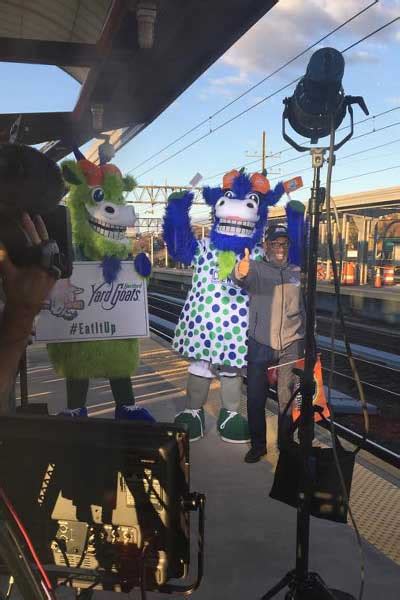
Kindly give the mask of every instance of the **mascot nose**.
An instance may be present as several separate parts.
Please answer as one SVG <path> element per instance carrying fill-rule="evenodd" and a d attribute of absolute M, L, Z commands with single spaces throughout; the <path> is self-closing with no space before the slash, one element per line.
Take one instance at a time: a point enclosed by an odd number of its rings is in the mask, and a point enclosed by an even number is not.
<path fill-rule="evenodd" d="M 106 206 L 105 209 L 106 212 L 110 214 L 114 214 L 115 212 L 115 211 L 114 207 L 110 206 Z"/>

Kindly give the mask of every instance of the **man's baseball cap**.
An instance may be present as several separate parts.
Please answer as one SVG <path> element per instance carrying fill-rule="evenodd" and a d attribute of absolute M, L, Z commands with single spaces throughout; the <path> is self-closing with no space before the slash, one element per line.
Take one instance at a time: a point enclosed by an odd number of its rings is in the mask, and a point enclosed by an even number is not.
<path fill-rule="evenodd" d="M 269 227 L 266 231 L 265 236 L 265 240 L 268 241 L 273 241 L 280 237 L 284 237 L 288 239 L 289 242 L 289 236 L 287 227 L 283 225 L 273 225 Z"/>

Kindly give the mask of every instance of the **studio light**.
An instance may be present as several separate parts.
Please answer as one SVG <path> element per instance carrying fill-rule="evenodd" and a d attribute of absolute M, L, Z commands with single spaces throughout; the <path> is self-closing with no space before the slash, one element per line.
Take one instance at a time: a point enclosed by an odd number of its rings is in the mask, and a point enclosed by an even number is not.
<path fill-rule="evenodd" d="M 309 61 L 305 75 L 299 81 L 292 96 L 284 99 L 285 109 L 283 115 L 283 120 L 287 119 L 295 132 L 304 137 L 309 138 L 312 144 L 317 143 L 319 139 L 328 136 L 331 130 L 332 117 L 335 130 L 340 126 L 348 109 L 351 119 L 351 129 L 353 125 L 351 104 L 357 104 L 361 107 L 365 114 L 369 114 L 363 98 L 359 96 L 345 96 L 342 81 L 344 73 L 345 63 L 343 56 L 338 50 L 331 48 L 322 48 L 314 53 Z M 283 137 L 292 144 L 283 127 Z M 296 149 L 300 150 L 301 146 L 295 145 Z"/>

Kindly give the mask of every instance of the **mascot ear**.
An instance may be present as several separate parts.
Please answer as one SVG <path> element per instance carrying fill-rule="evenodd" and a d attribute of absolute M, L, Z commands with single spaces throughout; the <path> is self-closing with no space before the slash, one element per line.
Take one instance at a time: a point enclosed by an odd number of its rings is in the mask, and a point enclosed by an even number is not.
<path fill-rule="evenodd" d="M 137 183 L 134 177 L 128 175 L 124 177 L 123 178 L 123 186 L 124 191 L 129 192 L 133 190 L 137 185 Z"/>
<path fill-rule="evenodd" d="M 85 178 L 78 165 L 75 161 L 64 161 L 61 166 L 63 176 L 65 181 L 70 184 L 75 185 L 79 185 L 85 182 Z"/>
<path fill-rule="evenodd" d="M 204 187 L 202 193 L 204 198 L 207 205 L 214 207 L 219 198 L 223 195 L 223 190 L 219 187 L 216 188 Z"/>

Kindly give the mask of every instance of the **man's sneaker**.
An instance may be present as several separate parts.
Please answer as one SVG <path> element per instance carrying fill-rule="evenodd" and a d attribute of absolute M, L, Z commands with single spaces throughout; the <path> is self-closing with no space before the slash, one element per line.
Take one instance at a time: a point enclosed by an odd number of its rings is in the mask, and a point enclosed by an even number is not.
<path fill-rule="evenodd" d="M 135 405 L 124 405 L 116 407 L 115 412 L 115 419 L 118 420 L 142 421 L 155 423 L 156 422 L 154 418 L 148 410 L 142 407 L 138 407 Z"/>
<path fill-rule="evenodd" d="M 177 414 L 175 418 L 174 423 L 178 425 L 182 425 L 183 424 L 187 426 L 189 435 L 189 441 L 192 442 L 200 439 L 203 437 L 205 429 L 205 422 L 204 409 L 203 408 L 199 409 L 186 409 L 180 413 Z"/>
<path fill-rule="evenodd" d="M 88 417 L 88 412 L 86 407 L 80 407 L 82 408 L 70 409 L 65 409 L 59 413 L 58 412 L 58 416 L 77 417 Z"/>
<path fill-rule="evenodd" d="M 266 448 L 260 449 L 255 448 L 251 448 L 246 454 L 243 460 L 247 463 L 255 463 L 259 461 L 263 456 L 267 454 L 267 450 Z"/>
<path fill-rule="evenodd" d="M 217 422 L 217 428 L 222 440 L 231 443 L 246 443 L 250 441 L 250 435 L 247 420 L 238 413 L 230 411 L 224 408 L 221 408 Z"/>

